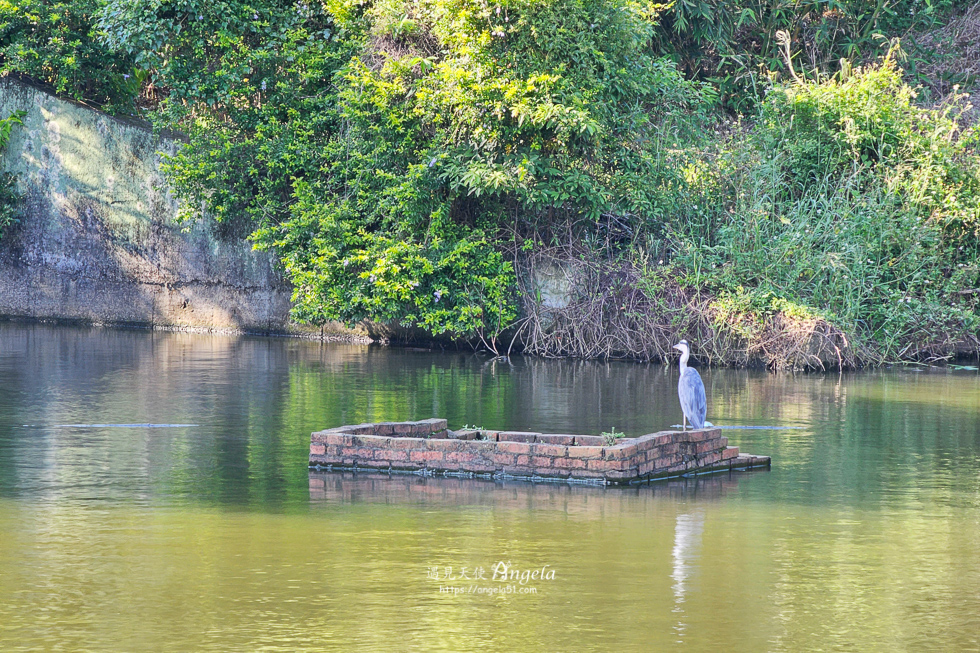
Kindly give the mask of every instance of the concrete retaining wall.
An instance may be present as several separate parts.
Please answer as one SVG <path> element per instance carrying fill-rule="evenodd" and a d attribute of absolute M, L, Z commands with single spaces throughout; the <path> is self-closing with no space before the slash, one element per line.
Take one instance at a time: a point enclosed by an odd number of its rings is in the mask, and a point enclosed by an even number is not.
<path fill-rule="evenodd" d="M 311 467 L 454 474 L 535 479 L 576 480 L 620 484 L 706 471 L 769 465 L 769 457 L 740 455 L 737 447 L 730 447 L 718 428 L 683 432 L 667 431 L 622 440 L 610 445 L 601 436 L 502 431 L 450 431 L 444 418 L 415 422 L 376 423 L 344 426 L 312 433 L 309 463 Z"/>
<path fill-rule="evenodd" d="M 15 126 L 0 160 L 0 170 L 16 174 L 25 217 L 19 224 L 0 235 L 0 316 L 81 321 L 96 323 L 257 332 L 310 333 L 314 330 L 290 323 L 291 289 L 269 253 L 255 251 L 239 236 L 224 237 L 210 224 L 175 225 L 178 204 L 160 170 L 161 152 L 174 153 L 180 142 L 156 136 L 140 121 L 117 119 L 7 77 L 0 81 L 0 118 L 19 110 L 27 111 L 23 125 Z M 344 333 L 339 324 L 329 328 L 330 333 Z"/>

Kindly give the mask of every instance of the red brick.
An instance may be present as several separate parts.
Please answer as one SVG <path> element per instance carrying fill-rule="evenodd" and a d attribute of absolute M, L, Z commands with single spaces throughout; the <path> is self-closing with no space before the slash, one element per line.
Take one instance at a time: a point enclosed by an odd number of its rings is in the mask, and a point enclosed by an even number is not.
<path fill-rule="evenodd" d="M 574 445 L 575 436 L 562 434 L 542 434 L 537 436 L 535 442 L 557 445 Z"/>
<path fill-rule="evenodd" d="M 388 443 L 388 447 L 392 449 L 421 449 L 425 447 L 425 440 L 419 438 L 403 437 L 390 437 Z"/>
<path fill-rule="evenodd" d="M 587 435 L 583 435 L 579 436 L 575 436 L 575 446 L 596 446 L 600 447 L 604 445 L 604 440 L 601 436 Z"/>
<path fill-rule="evenodd" d="M 424 437 L 429 435 L 433 432 L 427 423 L 419 422 L 409 422 L 412 428 L 412 433 Z"/>
<path fill-rule="evenodd" d="M 321 444 L 311 444 L 310 449 L 310 454 L 315 455 L 325 455 L 326 451 L 325 445 Z"/>
<path fill-rule="evenodd" d="M 536 474 L 545 477 L 549 477 L 568 478 L 571 474 L 571 470 L 554 467 L 542 467 L 540 468 L 536 468 Z"/>
<path fill-rule="evenodd" d="M 344 429 L 356 435 L 373 435 L 376 431 L 376 426 L 372 423 L 362 423 L 364 424 L 353 425 Z"/>
<path fill-rule="evenodd" d="M 424 425 L 428 430 L 428 432 L 432 433 L 447 429 L 447 420 L 442 418 L 428 418 L 430 419 L 421 420 L 415 423 L 417 424 Z"/>
<path fill-rule="evenodd" d="M 586 468 L 587 464 L 586 460 L 579 458 L 571 458 L 563 457 L 554 459 L 554 465 L 556 468 L 575 469 L 582 469 Z"/>
<path fill-rule="evenodd" d="M 545 456 L 535 456 L 531 458 L 531 463 L 534 467 L 543 468 L 547 468 L 552 466 L 552 458 Z"/>
<path fill-rule="evenodd" d="M 597 471 L 593 470 L 583 469 L 577 469 L 574 473 L 574 478 L 591 478 L 595 479 L 604 478 L 604 472 Z"/>
<path fill-rule="evenodd" d="M 442 461 L 444 454 L 440 451 L 410 451 L 410 461 L 423 462 L 421 461 L 427 462 Z"/>
<path fill-rule="evenodd" d="M 541 434 L 534 432 L 525 432 L 503 431 L 498 433 L 497 441 L 521 442 L 534 442 L 536 437 Z"/>
<path fill-rule="evenodd" d="M 719 463 L 722 459 L 722 452 L 717 451 L 706 455 L 704 458 L 699 461 L 701 465 L 706 466 L 710 466 Z"/>
<path fill-rule="evenodd" d="M 698 443 L 695 449 L 697 454 L 705 454 L 722 449 L 715 442 L 709 441 Z"/>
<path fill-rule="evenodd" d="M 497 443 L 496 448 L 497 451 L 502 453 L 519 454 L 526 454 L 531 452 L 531 445 L 526 443 L 516 442 L 509 442 L 503 441 Z"/>
<path fill-rule="evenodd" d="M 638 475 L 635 471 L 631 470 L 610 470 L 605 473 L 605 477 L 612 480 L 625 480 L 633 478 Z"/>
<path fill-rule="evenodd" d="M 548 444 L 538 444 L 536 443 L 531 446 L 530 454 L 534 455 L 556 457 L 567 455 L 567 447 L 558 445 Z"/>
<path fill-rule="evenodd" d="M 350 446 L 352 443 L 353 436 L 349 434 L 335 432 L 331 433 L 326 433 L 318 440 L 328 445 L 333 445 Z"/>
<path fill-rule="evenodd" d="M 403 450 L 396 450 L 388 449 L 386 450 L 376 450 L 375 455 L 376 458 L 394 462 L 399 461 L 409 461 L 409 451 Z"/>
<path fill-rule="evenodd" d="M 649 436 L 642 436 L 635 439 L 635 444 L 638 451 L 642 452 L 646 451 L 658 445 L 656 443 L 656 438 Z"/>
<path fill-rule="evenodd" d="M 375 469 L 386 469 L 391 466 L 388 461 L 380 460 L 362 460 L 357 463 L 358 467 L 363 467 Z"/>
<path fill-rule="evenodd" d="M 393 428 L 394 434 L 399 435 L 411 435 L 413 432 L 413 428 L 411 423 L 394 423 Z"/>
<path fill-rule="evenodd" d="M 480 455 L 474 452 L 460 451 L 458 452 L 449 452 L 445 454 L 444 459 L 449 462 L 459 465 L 467 463 L 486 463 L 487 461 Z"/>
<path fill-rule="evenodd" d="M 429 439 L 424 441 L 428 450 L 449 451 L 456 451 L 460 449 L 461 445 L 460 441 L 452 439 Z"/>
<path fill-rule="evenodd" d="M 495 453 L 490 455 L 490 460 L 494 462 L 496 465 L 507 466 L 516 464 L 517 456 L 509 453 Z"/>
<path fill-rule="evenodd" d="M 478 473 L 488 473 L 496 471 L 496 467 L 493 465 L 475 461 L 473 462 L 462 463 L 462 471 Z"/>
<path fill-rule="evenodd" d="M 309 458 L 309 464 L 313 465 L 320 464 L 320 465 L 333 464 L 333 461 L 324 456 L 319 455 L 311 454 Z"/>
<path fill-rule="evenodd" d="M 720 437 L 719 440 L 721 447 L 722 448 L 723 448 L 727 447 L 728 443 L 728 438 L 726 437 Z"/>
<path fill-rule="evenodd" d="M 640 459 L 646 461 L 650 461 L 658 459 L 664 455 L 663 447 L 655 447 L 643 453 Z"/>
<path fill-rule="evenodd" d="M 603 448 L 598 446 L 576 446 L 568 448 L 568 457 L 589 458 L 601 457 L 603 454 Z"/>
<path fill-rule="evenodd" d="M 531 457 L 528 455 L 518 455 L 516 458 L 516 465 L 521 466 L 531 466 Z"/>
<path fill-rule="evenodd" d="M 605 448 L 603 456 L 606 459 L 623 459 L 631 457 L 637 454 L 639 450 L 635 443 L 630 443 L 626 444 L 621 444 Z"/>
<path fill-rule="evenodd" d="M 328 437 L 342 432 L 342 430 L 338 428 L 329 429 L 311 433 L 311 442 L 326 443 Z"/>
<path fill-rule="evenodd" d="M 422 462 L 402 461 L 393 461 L 391 464 L 392 469 L 403 470 L 419 470 L 424 466 Z"/>
<path fill-rule="evenodd" d="M 599 459 L 601 460 L 587 460 L 587 469 L 591 470 L 604 472 L 611 468 L 609 466 L 617 461 L 609 461 Z"/>
<path fill-rule="evenodd" d="M 351 441 L 354 446 L 375 447 L 387 447 L 389 438 L 385 436 L 367 435 L 355 435 Z"/>
<path fill-rule="evenodd" d="M 722 453 L 722 459 L 726 460 L 738 457 L 739 453 L 739 447 L 727 447 Z"/>

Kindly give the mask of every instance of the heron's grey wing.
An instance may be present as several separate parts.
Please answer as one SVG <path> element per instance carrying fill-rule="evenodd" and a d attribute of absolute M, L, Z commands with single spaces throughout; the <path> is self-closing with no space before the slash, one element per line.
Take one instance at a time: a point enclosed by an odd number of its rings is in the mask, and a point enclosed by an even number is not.
<path fill-rule="evenodd" d="M 679 397 L 683 411 L 694 428 L 698 429 L 703 428 L 706 416 L 706 398 L 704 386 L 699 373 L 693 368 L 688 368 L 681 378 L 679 386 Z"/>

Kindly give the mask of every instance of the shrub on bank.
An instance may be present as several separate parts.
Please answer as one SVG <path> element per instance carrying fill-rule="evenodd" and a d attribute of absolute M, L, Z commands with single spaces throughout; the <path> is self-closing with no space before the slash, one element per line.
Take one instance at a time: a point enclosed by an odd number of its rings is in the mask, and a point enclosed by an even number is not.
<path fill-rule="evenodd" d="M 955 121 L 967 98 L 957 98 L 941 109 L 926 109 L 913 104 L 914 91 L 905 84 L 891 57 L 879 65 L 841 72 L 820 82 L 798 82 L 773 88 L 764 103 L 759 121 L 746 133 L 734 138 L 717 153 L 717 173 L 703 182 L 697 202 L 712 213 L 710 219 L 678 226 L 677 260 L 689 270 L 703 270 L 703 282 L 723 299 L 738 293 L 777 298 L 801 304 L 835 324 L 864 348 L 866 361 L 943 357 L 977 337 L 979 326 L 976 289 L 980 284 L 980 169 L 976 128 L 963 128 Z"/>
<path fill-rule="evenodd" d="M 0 58 L 4 71 L 31 75 L 67 93 L 121 112 L 142 92 L 156 127 L 182 130 L 188 142 L 165 166 L 189 219 L 215 219 L 226 237 L 247 237 L 279 254 L 296 289 L 296 317 L 309 322 L 378 320 L 466 338 L 498 351 L 500 335 L 536 325 L 531 349 L 548 354 L 661 357 L 680 328 L 696 330 L 721 362 L 747 362 L 755 350 L 770 364 L 819 358 L 849 342 L 842 363 L 948 355 L 977 334 L 978 190 L 976 132 L 957 125 L 963 97 L 939 109 L 923 109 L 893 61 L 820 77 L 841 52 L 858 61 L 881 43 L 872 30 L 916 24 L 889 12 L 916 8 L 918 2 L 738 6 L 737 17 L 712 4 L 663 6 L 624 0 L 542 0 L 300 1 L 100 0 L 0 3 Z M 539 321 L 532 263 L 551 251 L 572 256 L 589 279 L 569 305 L 577 311 Z M 793 83 L 774 83 L 780 26 L 792 44 L 782 65 L 803 54 L 817 67 Z M 715 103 L 719 94 L 752 116 L 735 124 Z M 728 83 L 748 62 L 764 63 L 749 86 Z M 741 63 L 722 51 L 761 35 Z M 674 56 L 701 83 L 685 79 L 666 54 Z M 691 50 L 692 30 L 702 30 L 695 39 L 721 49 Z M 806 334 L 818 334 L 828 345 L 814 350 Z M 704 67 L 722 62 L 715 76 Z"/>
<path fill-rule="evenodd" d="M 37 0 L 0 0 L 0 72 L 22 74 L 49 85 L 60 95 L 95 103 L 110 111 L 131 110 L 139 88 L 134 77 L 134 59 L 128 55 L 107 47 L 100 41 L 94 18 L 104 3 L 100 0 L 69 0 L 59 1 Z"/>

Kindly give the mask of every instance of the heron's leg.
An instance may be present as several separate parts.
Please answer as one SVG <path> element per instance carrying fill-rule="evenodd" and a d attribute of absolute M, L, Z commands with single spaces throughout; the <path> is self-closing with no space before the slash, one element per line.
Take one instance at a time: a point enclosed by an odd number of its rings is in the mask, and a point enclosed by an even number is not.
<path fill-rule="evenodd" d="M 682 418 L 682 431 L 686 431 L 686 413 Z"/>

